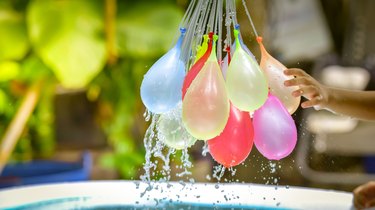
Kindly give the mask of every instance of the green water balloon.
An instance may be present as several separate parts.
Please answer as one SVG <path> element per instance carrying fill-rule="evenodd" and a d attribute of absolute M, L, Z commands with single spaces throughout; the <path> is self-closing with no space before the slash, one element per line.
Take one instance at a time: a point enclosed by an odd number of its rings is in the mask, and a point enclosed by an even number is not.
<path fill-rule="evenodd" d="M 241 110 L 250 112 L 255 110 L 261 107 L 265 102 L 267 98 L 268 94 L 268 86 L 266 78 L 264 74 L 261 70 L 258 64 L 249 55 L 241 46 L 239 39 L 239 31 L 234 29 L 234 33 L 236 40 L 236 49 L 234 53 L 230 64 L 227 71 L 226 78 L 226 85 L 228 96 L 231 101 L 235 106 Z"/>

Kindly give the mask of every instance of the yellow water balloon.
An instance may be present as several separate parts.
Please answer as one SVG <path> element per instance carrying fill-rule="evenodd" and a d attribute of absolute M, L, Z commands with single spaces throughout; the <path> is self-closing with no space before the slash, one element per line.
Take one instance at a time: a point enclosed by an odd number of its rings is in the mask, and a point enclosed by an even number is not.
<path fill-rule="evenodd" d="M 242 48 L 239 39 L 239 31 L 234 29 L 234 33 L 236 40 L 236 49 L 234 53 L 230 64 L 227 71 L 226 78 L 226 84 L 228 96 L 231 101 L 239 110 L 251 112 L 261 107 L 265 102 L 267 98 L 268 94 L 268 86 L 266 78 L 259 66 L 254 59 L 249 56 Z"/>
<path fill-rule="evenodd" d="M 196 57 L 194 63 L 195 63 L 204 55 L 208 48 L 208 45 L 209 37 L 207 34 L 203 36 L 203 40 L 204 39 L 201 46 L 198 47 Z"/>

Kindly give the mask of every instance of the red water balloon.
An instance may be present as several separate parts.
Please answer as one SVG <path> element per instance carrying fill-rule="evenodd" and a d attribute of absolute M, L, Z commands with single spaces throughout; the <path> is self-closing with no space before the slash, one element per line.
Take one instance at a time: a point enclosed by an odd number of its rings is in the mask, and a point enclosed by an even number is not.
<path fill-rule="evenodd" d="M 212 50 L 212 46 L 213 34 L 211 31 L 209 34 L 209 40 L 208 47 L 205 53 L 191 68 L 188 72 L 184 79 L 182 90 L 182 99 L 184 99 L 186 93 L 192 82 L 198 74 L 203 67 L 210 55 Z"/>
<path fill-rule="evenodd" d="M 250 116 L 248 112 L 241 111 L 231 104 L 230 107 L 230 112 L 228 121 L 222 133 L 218 136 L 208 141 L 208 145 L 209 151 L 213 158 L 219 163 L 223 165 L 228 168 L 235 166 L 243 162 L 247 157 L 251 151 L 253 145 L 253 141 L 254 133 L 252 122 Z"/>

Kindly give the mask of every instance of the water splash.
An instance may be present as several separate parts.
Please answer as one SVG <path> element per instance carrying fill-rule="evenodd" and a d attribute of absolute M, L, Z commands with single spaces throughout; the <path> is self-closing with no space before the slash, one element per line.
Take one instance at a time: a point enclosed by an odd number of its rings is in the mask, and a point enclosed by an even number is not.
<path fill-rule="evenodd" d="M 192 164 L 189 158 L 188 149 L 186 148 L 182 150 L 181 161 L 182 161 L 182 165 L 179 167 L 183 169 L 183 171 L 181 172 L 176 174 L 177 177 L 181 177 L 188 176 L 192 174 L 190 170 L 192 168 Z M 192 182 L 191 179 L 190 182 Z"/>
<path fill-rule="evenodd" d="M 156 123 L 159 117 L 158 115 L 154 115 L 150 114 L 151 115 L 146 114 L 146 112 L 149 113 L 147 110 L 145 113 L 146 120 L 149 115 L 152 120 L 150 125 L 146 131 L 144 139 L 144 144 L 146 152 L 145 157 L 145 162 L 143 166 L 145 173 L 145 174 L 140 177 L 142 181 L 150 182 L 151 180 L 151 170 L 156 169 L 156 164 L 151 160 L 152 156 L 153 140 L 154 139 L 156 135 L 155 134 Z"/>
<path fill-rule="evenodd" d="M 209 151 L 207 141 L 205 141 L 203 146 L 202 149 L 202 156 L 204 156 L 205 157 Z"/>
<path fill-rule="evenodd" d="M 150 120 L 152 113 L 147 109 L 146 109 L 143 115 L 143 117 L 144 117 L 146 122 L 148 122 Z"/>
<path fill-rule="evenodd" d="M 218 183 L 224 175 L 225 171 L 226 168 L 222 165 L 216 165 L 218 166 L 214 166 L 213 174 L 212 177 L 217 179 Z"/>

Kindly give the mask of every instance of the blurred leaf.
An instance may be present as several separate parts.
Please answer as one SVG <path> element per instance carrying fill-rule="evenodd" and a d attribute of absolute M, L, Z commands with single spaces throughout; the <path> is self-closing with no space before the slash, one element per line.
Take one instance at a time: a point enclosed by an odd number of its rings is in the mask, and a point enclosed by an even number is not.
<path fill-rule="evenodd" d="M 105 63 L 106 58 L 105 41 L 103 35 L 103 8 L 102 1 L 94 0 L 65 1 L 45 0 L 35 0 L 30 3 L 28 10 L 27 19 L 29 33 L 31 41 L 37 52 L 45 64 L 49 66 L 61 83 L 68 88 L 78 88 L 86 86 L 102 69 Z"/>
<path fill-rule="evenodd" d="M 27 37 L 26 28 L 23 17 L 22 15 L 12 10 L 12 8 L 2 5 L 0 8 L 0 60 L 19 60 L 23 58 L 29 49 L 29 45 Z"/>
<path fill-rule="evenodd" d="M 34 135 L 32 139 L 32 144 L 34 153 L 34 157 L 41 158 L 47 158 L 53 155 L 55 148 L 54 120 L 54 100 L 53 100 L 55 92 L 55 85 L 47 82 L 45 82 L 43 90 L 36 108 L 35 108 L 33 116 L 35 117 L 35 123 L 29 123 L 30 129 L 34 130 Z"/>
<path fill-rule="evenodd" d="M 7 111 L 7 106 L 9 102 L 7 96 L 4 91 L 0 89 L 0 115 L 4 113 L 5 113 L 6 109 Z"/>
<path fill-rule="evenodd" d="M 3 82 L 15 79 L 19 74 L 20 70 L 20 66 L 17 62 L 9 61 L 2 61 L 4 62 L 0 62 L 0 82 Z"/>
<path fill-rule="evenodd" d="M 19 79 L 24 81 L 31 82 L 44 77 L 45 78 L 52 76 L 50 69 L 35 55 L 31 55 L 24 59 L 21 65 L 21 74 L 19 75 Z"/>
<path fill-rule="evenodd" d="M 125 7 L 119 14 L 117 25 L 117 35 L 119 48 L 119 52 L 121 55 L 139 59 L 140 58 L 153 58 L 159 56 L 172 47 L 179 33 L 178 26 L 183 14 L 181 10 L 174 4 L 170 3 L 163 3 L 152 1 L 145 3 L 139 3 L 134 5 Z"/>
<path fill-rule="evenodd" d="M 99 161 L 101 166 L 108 169 L 115 169 L 116 167 L 115 159 L 115 155 L 110 153 L 105 153 L 107 154 L 103 154 L 100 158 Z"/>

